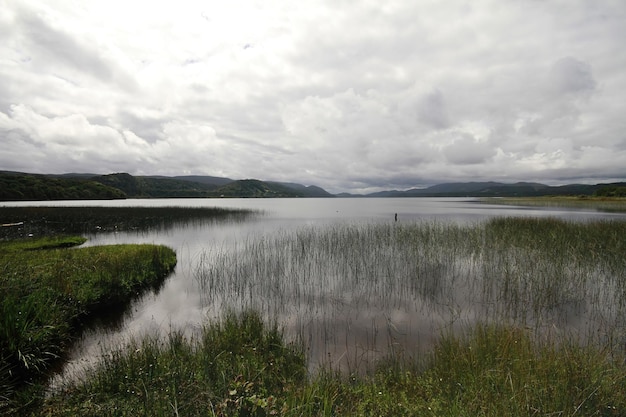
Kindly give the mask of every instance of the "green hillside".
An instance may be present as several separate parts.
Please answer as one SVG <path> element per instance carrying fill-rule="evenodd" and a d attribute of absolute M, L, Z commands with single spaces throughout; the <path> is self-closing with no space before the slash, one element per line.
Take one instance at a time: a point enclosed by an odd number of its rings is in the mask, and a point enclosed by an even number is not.
<path fill-rule="evenodd" d="M 303 192 L 277 183 L 270 183 L 252 179 L 238 180 L 218 188 L 213 192 L 213 196 L 219 197 L 261 198 L 294 197 L 304 197 L 307 195 Z"/>
<path fill-rule="evenodd" d="M 82 179 L 71 179 L 59 178 L 43 175 L 29 174 L 6 172 L 0 172 L 0 201 L 27 201 L 50 200 L 85 200 L 118 199 L 126 198 L 126 194 L 122 190 L 95 181 Z"/>
<path fill-rule="evenodd" d="M 134 176 L 127 173 L 117 173 L 105 175 L 68 174 L 64 175 L 40 175 L 11 172 L 0 172 L 0 201 L 32 201 L 106 199 L 129 198 L 270 198 L 317 197 L 333 197 L 320 187 L 289 183 L 266 182 L 252 179 L 234 181 L 224 178 L 195 176 L 181 177 Z"/>
<path fill-rule="evenodd" d="M 93 180 L 101 183 L 121 190 L 130 198 L 200 198 L 210 196 L 211 191 L 215 190 L 218 187 L 214 185 L 162 177 L 133 176 L 126 173 L 116 173 L 112 174 L 93 177 Z"/>

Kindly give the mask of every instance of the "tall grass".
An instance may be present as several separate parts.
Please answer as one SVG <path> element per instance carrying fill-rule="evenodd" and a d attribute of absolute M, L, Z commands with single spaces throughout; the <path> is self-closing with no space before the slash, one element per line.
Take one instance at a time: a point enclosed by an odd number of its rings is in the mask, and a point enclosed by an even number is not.
<path fill-rule="evenodd" d="M 150 337 L 133 341 L 126 347 L 106 353 L 101 366 L 88 372 L 85 379 L 71 385 L 51 398 L 46 407 L 55 412 L 51 415 L 81 415 L 86 416 L 119 415 L 155 416 L 168 415 L 194 416 L 205 415 L 238 415 L 255 416 L 279 414 L 285 401 L 279 401 L 285 392 L 293 391 L 302 385 L 306 376 L 305 360 L 301 347 L 285 344 L 278 326 L 266 326 L 257 313 L 245 312 L 239 315 L 225 314 L 223 321 L 206 325 L 194 337 L 188 338 L 174 329 L 165 341 Z"/>
<path fill-rule="evenodd" d="M 324 229 L 306 228 L 272 237 L 254 237 L 232 251 L 207 251 L 194 274 L 206 305 L 216 317 L 225 308 L 254 309 L 273 319 L 286 323 L 289 334 L 306 342 L 314 367 L 320 363 L 344 367 L 351 371 L 383 357 L 388 352 L 413 352 L 421 346 L 430 346 L 442 329 L 452 328 L 461 329 L 476 323 L 499 323 L 532 328 L 536 337 L 573 337 L 584 343 L 594 343 L 609 349 L 618 349 L 626 340 L 624 329 L 626 268 L 626 223 L 615 221 L 578 223 L 552 219 L 501 218 L 468 225 L 437 223 L 344 225 Z"/>
<path fill-rule="evenodd" d="M 626 368 L 623 354 L 618 361 L 597 349 L 570 343 L 536 342 L 528 330 L 514 327 L 479 325 L 460 335 L 446 332 L 422 361 L 409 363 L 391 360 L 381 364 L 370 376 L 342 375 L 328 370 L 307 379 L 305 360 L 301 346 L 285 343 L 276 325 L 266 326 L 258 313 L 245 312 L 238 315 L 229 312 L 221 320 L 206 325 L 194 336 L 188 339 L 175 330 L 164 341 L 147 336 L 120 349 L 104 352 L 101 364 L 87 372 L 84 379 L 73 382 L 51 395 L 42 407 L 34 411 L 33 415 L 61 416 L 66 415 L 100 416 L 105 415 L 163 416 L 168 415 L 213 416 L 362 416 L 380 415 L 409 416 L 419 415 L 436 416 L 621 415 L 626 408 Z"/>

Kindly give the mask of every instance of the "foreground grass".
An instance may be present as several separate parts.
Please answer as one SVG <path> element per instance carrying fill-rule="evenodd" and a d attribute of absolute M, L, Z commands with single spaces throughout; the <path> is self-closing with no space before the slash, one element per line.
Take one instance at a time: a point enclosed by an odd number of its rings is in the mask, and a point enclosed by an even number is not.
<path fill-rule="evenodd" d="M 70 249 L 65 248 L 82 243 L 85 239 L 74 237 L 49 237 L 44 238 L 0 242 L 0 291 L 2 298 L 0 305 L 0 410 L 16 410 L 34 400 L 39 385 L 50 366 L 64 353 L 84 321 L 95 313 L 127 302 L 143 288 L 157 285 L 173 268 L 176 262 L 175 253 L 169 248 L 151 245 L 119 245 Z"/>
<path fill-rule="evenodd" d="M 478 325 L 464 336 L 444 335 L 431 353 L 418 362 L 406 363 L 394 358 L 369 376 L 338 375 L 329 371 L 307 379 L 305 359 L 301 347 L 284 343 L 276 326 L 265 327 L 258 314 L 246 312 L 239 316 L 229 315 L 222 322 L 208 325 L 194 338 L 188 339 L 174 331 L 165 342 L 146 337 L 104 357 L 101 365 L 79 382 L 72 383 L 53 395 L 33 415 L 62 416 L 140 415 L 147 416 L 181 415 L 192 416 L 323 416 L 430 415 L 437 416 L 620 415 L 626 408 L 626 367 L 623 356 L 611 358 L 601 351 L 568 343 L 534 343 L 526 331 L 518 328 Z"/>

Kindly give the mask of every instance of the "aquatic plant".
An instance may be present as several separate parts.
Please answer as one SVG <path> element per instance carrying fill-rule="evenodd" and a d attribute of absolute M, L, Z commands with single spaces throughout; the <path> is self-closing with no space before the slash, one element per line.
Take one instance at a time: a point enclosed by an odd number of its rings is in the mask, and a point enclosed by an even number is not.
<path fill-rule="evenodd" d="M 432 345 L 439 331 L 450 327 L 460 329 L 474 323 L 499 323 L 531 327 L 537 337 L 547 337 L 553 333 L 575 337 L 585 343 L 597 343 L 612 349 L 624 340 L 626 261 L 623 255 L 626 251 L 626 222 L 610 221 L 579 223 L 554 219 L 499 218 L 467 225 L 432 222 L 401 224 L 336 225 L 326 228 L 305 228 L 292 232 L 288 230 L 271 237 L 256 236 L 232 249 L 206 251 L 197 266 L 195 277 L 206 306 L 215 317 L 226 308 L 253 309 L 263 312 L 264 316 L 287 324 L 289 334 L 306 342 L 315 368 L 321 361 L 351 369 L 375 361 L 389 351 L 415 351 Z"/>

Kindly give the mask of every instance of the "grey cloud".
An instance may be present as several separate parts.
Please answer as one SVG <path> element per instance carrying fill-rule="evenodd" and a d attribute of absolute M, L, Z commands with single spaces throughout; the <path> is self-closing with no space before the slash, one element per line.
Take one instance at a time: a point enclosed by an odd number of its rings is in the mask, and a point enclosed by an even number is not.
<path fill-rule="evenodd" d="M 443 152 L 447 160 L 455 164 L 467 165 L 480 164 L 487 162 L 495 153 L 495 149 L 487 142 L 482 142 L 478 141 L 472 136 L 468 134 L 461 134 L 449 145 L 443 148 Z"/>
<path fill-rule="evenodd" d="M 123 128 L 131 131 L 144 140 L 150 143 L 154 143 L 158 140 L 162 138 L 162 127 L 165 120 L 154 115 L 139 115 L 128 109 L 119 109 L 116 116 L 117 123 Z"/>
<path fill-rule="evenodd" d="M 437 89 L 423 97 L 420 101 L 417 111 L 419 121 L 427 125 L 436 129 L 444 129 L 449 127 L 449 120 L 443 95 L 440 90 Z"/>
<path fill-rule="evenodd" d="M 109 81 L 112 77 L 112 71 L 106 63 L 95 53 L 80 43 L 73 37 L 59 30 L 54 28 L 34 13 L 24 11 L 18 21 L 18 25 L 22 30 L 26 41 L 34 50 L 39 65 L 46 67 L 55 62 L 71 68 L 80 72 L 87 72 L 104 81 Z"/>
<path fill-rule="evenodd" d="M 588 64 L 572 57 L 564 57 L 555 62 L 550 71 L 548 78 L 548 82 L 550 86 L 557 94 L 570 95 L 582 95 L 590 93 L 596 89 L 596 82 L 593 76 L 591 66 Z"/>

